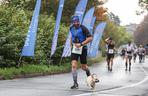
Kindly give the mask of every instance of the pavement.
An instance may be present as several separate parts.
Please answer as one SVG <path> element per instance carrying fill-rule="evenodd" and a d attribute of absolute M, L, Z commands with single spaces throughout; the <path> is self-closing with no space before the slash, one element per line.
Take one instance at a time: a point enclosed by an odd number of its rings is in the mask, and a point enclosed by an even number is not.
<path fill-rule="evenodd" d="M 144 63 L 139 63 L 138 60 L 134 63 L 132 61 L 132 67 L 131 72 L 125 70 L 124 60 L 122 58 L 118 57 L 114 60 L 113 72 L 108 72 L 107 69 L 106 62 L 102 62 L 98 64 L 96 64 L 90 67 L 91 72 L 97 74 L 97 75 L 100 80 L 100 82 L 96 84 L 96 88 L 92 91 L 86 84 L 86 76 L 85 72 L 80 69 L 79 71 L 78 69 L 78 77 L 79 89 L 71 90 L 70 87 L 73 84 L 72 77 L 71 73 L 60 74 L 58 75 L 43 76 L 31 78 L 26 78 L 10 80 L 1 80 L 0 83 L 0 96 L 148 96 L 148 59 L 147 57 Z"/>

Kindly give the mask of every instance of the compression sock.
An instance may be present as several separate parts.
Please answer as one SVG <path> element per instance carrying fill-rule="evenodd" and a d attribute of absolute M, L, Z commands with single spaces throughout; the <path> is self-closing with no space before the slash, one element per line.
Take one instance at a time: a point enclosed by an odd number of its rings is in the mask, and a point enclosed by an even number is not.
<path fill-rule="evenodd" d="M 77 84 L 77 70 L 72 70 L 72 74 L 74 83 Z"/>
<path fill-rule="evenodd" d="M 88 76 L 90 76 L 90 71 L 87 67 L 87 69 L 85 69 L 87 77 Z"/>
<path fill-rule="evenodd" d="M 124 70 L 128 71 L 127 70 L 128 65 L 126 61 L 125 65 L 126 69 Z"/>

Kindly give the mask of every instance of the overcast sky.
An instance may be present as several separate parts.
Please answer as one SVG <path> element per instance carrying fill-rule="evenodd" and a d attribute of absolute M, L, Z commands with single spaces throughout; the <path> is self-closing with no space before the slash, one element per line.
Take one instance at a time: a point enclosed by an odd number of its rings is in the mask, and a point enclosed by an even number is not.
<path fill-rule="evenodd" d="M 138 0 L 108 0 L 108 1 L 104 6 L 108 8 L 110 13 L 110 11 L 112 12 L 116 15 L 118 15 L 121 21 L 121 25 L 126 25 L 131 23 L 135 23 L 137 24 L 141 22 L 143 20 L 144 16 L 144 15 L 137 16 L 135 11 L 139 9 L 141 7 L 138 7 Z"/>

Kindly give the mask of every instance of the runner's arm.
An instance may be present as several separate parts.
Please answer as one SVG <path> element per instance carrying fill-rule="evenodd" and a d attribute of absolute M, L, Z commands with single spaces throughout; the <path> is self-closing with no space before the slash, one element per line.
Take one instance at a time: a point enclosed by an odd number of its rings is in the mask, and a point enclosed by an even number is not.
<path fill-rule="evenodd" d="M 90 36 L 86 38 L 86 40 L 81 43 L 82 46 L 88 44 L 91 40 L 92 42 L 92 36 Z"/>
<path fill-rule="evenodd" d="M 108 45 L 109 36 L 106 40 L 105 38 L 105 43 L 107 43 Z"/>
<path fill-rule="evenodd" d="M 82 25 L 81 28 L 82 26 L 83 32 L 86 36 L 86 40 L 82 42 L 81 41 L 81 46 L 85 45 L 92 41 L 93 38 L 89 31 L 86 27 Z"/>

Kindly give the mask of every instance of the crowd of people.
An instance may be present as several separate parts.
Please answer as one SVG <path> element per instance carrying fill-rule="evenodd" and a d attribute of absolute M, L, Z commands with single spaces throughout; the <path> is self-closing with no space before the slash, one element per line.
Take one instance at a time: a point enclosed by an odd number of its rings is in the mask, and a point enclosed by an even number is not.
<path fill-rule="evenodd" d="M 121 55 L 123 58 L 126 57 L 126 53 L 128 56 L 131 52 L 131 56 L 133 57 L 133 61 L 136 62 L 137 57 L 139 57 L 139 63 L 141 63 L 145 61 L 146 49 L 141 45 L 139 45 L 139 47 L 132 45 L 130 41 L 129 44 L 129 46 L 127 46 L 123 48 L 122 47 L 121 54 Z M 130 50 L 130 52 L 126 52 L 129 50 Z"/>
<path fill-rule="evenodd" d="M 131 41 L 129 42 L 128 43 L 125 47 L 123 47 L 121 51 L 121 55 L 123 59 L 125 58 L 126 59 L 125 62 L 126 69 L 125 69 L 127 72 L 128 68 L 129 65 L 129 72 L 131 69 L 131 61 L 133 57 L 133 60 L 134 64 L 137 60 L 137 57 L 139 57 L 139 63 L 144 63 L 145 60 L 146 50 L 142 45 L 137 46 L 131 43 Z"/>
<path fill-rule="evenodd" d="M 133 43 L 130 41 L 123 47 L 122 45 L 122 48 L 119 53 L 123 59 L 124 61 L 125 59 L 125 71 L 131 71 L 132 60 L 132 58 L 134 63 L 138 60 L 136 60 L 138 56 L 139 58 L 139 63 L 144 63 L 145 60 L 146 50 L 142 45 L 137 46 Z M 107 43 L 106 57 L 108 69 L 108 71 L 112 71 L 113 67 L 113 62 L 114 56 L 117 50 L 116 48 L 115 50 L 115 43 L 111 37 L 107 37 L 109 38 L 105 39 L 106 45 Z"/>

